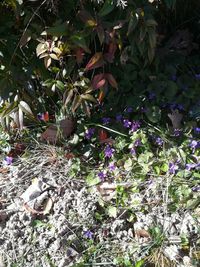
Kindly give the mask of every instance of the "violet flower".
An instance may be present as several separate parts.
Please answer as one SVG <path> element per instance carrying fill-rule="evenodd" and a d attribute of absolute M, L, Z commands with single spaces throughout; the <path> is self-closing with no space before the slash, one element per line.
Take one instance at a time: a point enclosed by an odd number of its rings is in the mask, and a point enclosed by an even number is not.
<path fill-rule="evenodd" d="M 11 165 L 13 162 L 13 157 L 7 156 L 6 157 L 4 161 L 5 165 Z"/>
<path fill-rule="evenodd" d="M 182 132 L 182 130 L 180 129 L 174 129 L 174 136 L 177 137 L 181 136 Z"/>
<path fill-rule="evenodd" d="M 200 190 L 200 186 L 197 185 L 197 186 L 192 187 L 192 191 L 195 192 L 199 192 Z"/>
<path fill-rule="evenodd" d="M 200 127 L 194 127 L 194 131 L 196 134 L 200 134 Z"/>
<path fill-rule="evenodd" d="M 131 113 L 133 110 L 133 108 L 131 107 L 127 107 L 125 110 L 126 113 Z"/>
<path fill-rule="evenodd" d="M 141 141 L 142 140 L 138 139 L 134 142 L 134 147 L 142 146 L 141 145 Z"/>
<path fill-rule="evenodd" d="M 123 126 L 126 128 L 130 128 L 131 124 L 131 123 L 128 119 L 124 119 L 123 122 Z"/>
<path fill-rule="evenodd" d="M 198 80 L 200 80 L 200 74 L 195 74 L 195 78 Z"/>
<path fill-rule="evenodd" d="M 133 146 L 130 150 L 131 155 L 134 156 L 136 155 L 136 151 L 134 147 Z"/>
<path fill-rule="evenodd" d="M 92 239 L 94 234 L 94 233 L 89 230 L 85 231 L 84 232 L 84 237 L 89 238 L 87 239 Z"/>
<path fill-rule="evenodd" d="M 200 147 L 200 142 L 199 142 L 195 140 L 191 140 L 190 144 L 189 145 L 189 146 L 192 150 L 193 154 L 194 153 L 196 149 Z"/>
<path fill-rule="evenodd" d="M 108 145 L 107 145 L 104 151 L 104 154 L 106 158 L 111 158 L 112 157 L 115 150 Z"/>
<path fill-rule="evenodd" d="M 177 78 L 176 74 L 172 74 L 171 76 L 171 80 L 174 81 L 178 80 L 177 79 Z"/>
<path fill-rule="evenodd" d="M 98 174 L 98 178 L 99 177 L 101 181 L 104 181 L 106 177 L 106 174 L 102 171 L 101 170 Z"/>
<path fill-rule="evenodd" d="M 105 118 L 102 118 L 102 123 L 105 125 L 109 124 L 111 122 L 111 118 L 107 117 L 103 117 Z"/>
<path fill-rule="evenodd" d="M 88 140 L 90 140 L 94 134 L 95 133 L 95 129 L 94 128 L 91 128 L 87 129 L 87 130 L 85 134 L 85 138 Z"/>
<path fill-rule="evenodd" d="M 179 168 L 177 164 L 175 163 L 169 163 L 169 173 L 171 174 L 175 174 L 176 172 Z"/>
<path fill-rule="evenodd" d="M 162 139 L 163 138 L 157 137 L 155 138 L 155 142 L 158 146 L 162 146 L 164 142 Z"/>
<path fill-rule="evenodd" d="M 170 109 L 175 110 L 183 111 L 184 109 L 183 105 L 178 103 L 170 103 L 169 106 Z"/>
<path fill-rule="evenodd" d="M 141 107 L 140 109 L 141 113 L 146 113 L 147 112 L 147 108 L 145 107 Z"/>
<path fill-rule="evenodd" d="M 137 131 L 140 127 L 141 125 L 139 121 L 133 121 L 131 127 L 131 132 L 133 132 Z"/>
<path fill-rule="evenodd" d="M 193 169 L 199 170 L 200 168 L 200 163 L 188 163 L 187 165 L 186 163 L 186 168 L 185 166 L 186 170 L 191 171 Z"/>
<path fill-rule="evenodd" d="M 149 92 L 149 97 L 148 95 L 149 100 L 152 100 L 156 98 L 156 94 L 153 92 Z"/>
<path fill-rule="evenodd" d="M 122 118 L 122 116 L 123 115 L 120 114 L 116 115 L 116 120 L 117 122 L 121 122 Z"/>
<path fill-rule="evenodd" d="M 115 164 L 116 163 L 112 162 L 111 163 L 110 162 L 108 167 L 110 171 L 114 171 L 116 168 Z"/>

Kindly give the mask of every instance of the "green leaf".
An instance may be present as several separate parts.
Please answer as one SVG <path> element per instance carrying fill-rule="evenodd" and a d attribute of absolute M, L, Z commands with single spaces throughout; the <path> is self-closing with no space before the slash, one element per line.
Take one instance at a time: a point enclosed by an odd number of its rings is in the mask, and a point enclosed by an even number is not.
<path fill-rule="evenodd" d="M 108 215 L 111 217 L 116 218 L 117 216 L 117 208 L 113 206 L 109 206 L 107 209 Z"/>
<path fill-rule="evenodd" d="M 88 94 L 85 94 L 81 95 L 81 98 L 95 103 L 98 102 L 96 100 L 92 95 Z"/>
<path fill-rule="evenodd" d="M 164 0 L 165 3 L 167 7 L 167 8 L 171 9 L 169 8 L 173 9 L 174 8 L 176 4 L 176 0 Z"/>
<path fill-rule="evenodd" d="M 134 267 L 142 267 L 144 265 L 145 261 L 142 259 L 138 261 L 137 262 Z"/>
<path fill-rule="evenodd" d="M 157 175 L 161 174 L 160 173 L 160 168 L 158 166 L 154 166 L 154 169 Z"/>
<path fill-rule="evenodd" d="M 37 219 L 32 222 L 33 227 L 39 227 L 46 226 L 46 223 L 45 223 L 40 220 L 37 220 Z"/>
<path fill-rule="evenodd" d="M 83 49 L 88 53 L 91 53 L 90 49 L 89 49 L 85 40 L 83 36 L 79 34 L 75 34 L 77 35 L 73 35 L 71 38 L 71 41 L 75 44 Z"/>
<path fill-rule="evenodd" d="M 161 168 L 160 166 L 161 171 L 165 172 L 166 173 L 167 172 L 169 168 L 168 164 L 164 163 L 165 164 L 162 164 Z"/>
<path fill-rule="evenodd" d="M 62 23 L 62 24 L 52 27 L 46 30 L 47 34 L 50 35 L 58 37 L 62 36 L 66 36 L 68 32 L 67 27 L 68 27 L 67 23 Z"/>
<path fill-rule="evenodd" d="M 87 182 L 88 186 L 92 186 L 96 185 L 100 183 L 100 180 L 98 176 L 97 178 L 94 172 L 91 172 L 86 178 L 86 184 Z"/>
<path fill-rule="evenodd" d="M 131 18 L 129 22 L 128 28 L 127 35 L 130 35 L 135 29 L 137 27 L 138 21 L 137 16 L 136 18 L 135 13 Z"/>
<path fill-rule="evenodd" d="M 106 16 L 107 15 L 112 12 L 115 6 L 114 5 L 112 0 L 106 0 L 102 8 L 99 12 L 100 13 L 98 13 L 100 17 Z"/>
<path fill-rule="evenodd" d="M 130 158 L 126 160 L 124 164 L 124 168 L 127 172 L 131 170 L 132 168 L 133 163 L 131 159 Z"/>
<path fill-rule="evenodd" d="M 62 91 L 65 89 L 64 83 L 58 80 L 57 82 L 56 80 L 56 87 Z"/>
<path fill-rule="evenodd" d="M 160 121 L 161 117 L 161 111 L 159 107 L 157 106 L 154 106 L 150 107 L 146 113 L 145 113 L 147 117 L 151 122 L 156 123 Z"/>

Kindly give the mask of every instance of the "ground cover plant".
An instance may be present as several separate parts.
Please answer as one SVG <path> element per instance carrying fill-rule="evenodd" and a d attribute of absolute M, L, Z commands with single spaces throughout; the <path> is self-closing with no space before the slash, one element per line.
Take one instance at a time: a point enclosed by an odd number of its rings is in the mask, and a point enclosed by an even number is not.
<path fill-rule="evenodd" d="M 0 95 L 1 99 L 0 114 L 2 125 L 0 129 L 0 266 L 24 267 L 63 266 L 115 266 L 124 267 L 155 266 L 159 267 L 178 266 L 183 267 L 198 266 L 200 249 L 199 227 L 200 155 L 200 111 L 199 26 L 198 1 L 149 1 L 63 1 L 34 1 L 4 0 L 0 5 L 1 16 L 0 37 Z"/>

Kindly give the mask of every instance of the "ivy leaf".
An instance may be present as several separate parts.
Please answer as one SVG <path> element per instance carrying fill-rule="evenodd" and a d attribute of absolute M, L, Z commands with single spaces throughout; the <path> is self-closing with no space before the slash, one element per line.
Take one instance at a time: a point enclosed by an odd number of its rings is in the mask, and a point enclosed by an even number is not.
<path fill-rule="evenodd" d="M 107 210 L 109 216 L 115 218 L 117 217 L 117 208 L 113 206 L 109 206 Z"/>
<path fill-rule="evenodd" d="M 147 118 L 152 122 L 155 123 L 159 122 L 161 118 L 161 111 L 159 107 L 157 106 L 153 106 L 151 107 L 150 107 L 146 113 Z"/>
<path fill-rule="evenodd" d="M 86 184 L 87 182 L 88 186 L 91 186 L 96 185 L 100 183 L 100 180 L 98 176 L 97 178 L 93 172 L 91 172 L 86 178 Z"/>
<path fill-rule="evenodd" d="M 131 170 L 132 168 L 133 163 L 131 159 L 130 158 L 126 160 L 124 164 L 124 168 L 127 172 Z"/>

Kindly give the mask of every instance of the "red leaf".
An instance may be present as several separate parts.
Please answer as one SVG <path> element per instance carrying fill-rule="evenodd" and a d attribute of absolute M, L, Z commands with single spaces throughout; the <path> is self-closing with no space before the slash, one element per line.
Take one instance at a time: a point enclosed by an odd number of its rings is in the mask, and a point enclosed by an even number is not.
<path fill-rule="evenodd" d="M 95 89 L 99 89 L 99 88 L 104 86 L 106 82 L 106 79 L 104 78 L 104 74 L 103 73 L 95 75 L 92 81 L 92 87 Z"/>
<path fill-rule="evenodd" d="M 102 52 L 97 52 L 90 60 L 86 66 L 85 69 L 85 71 L 91 70 L 102 66 L 104 65 L 104 62 Z"/>
<path fill-rule="evenodd" d="M 50 121 L 49 120 L 49 113 L 47 112 L 46 111 L 43 115 L 45 123 L 46 122 Z"/>
<path fill-rule="evenodd" d="M 114 43 L 110 43 L 109 45 L 108 52 L 104 54 L 104 58 L 110 63 L 111 63 L 113 62 L 115 53 L 117 49 L 117 45 Z"/>
<path fill-rule="evenodd" d="M 102 89 L 99 94 L 98 99 L 99 103 L 101 104 L 105 96 L 105 93 Z"/>
<path fill-rule="evenodd" d="M 102 129 L 99 131 L 99 140 L 100 142 L 105 140 L 108 139 L 108 135 L 106 131 Z"/>
<path fill-rule="evenodd" d="M 105 76 L 110 85 L 114 88 L 118 89 L 118 85 L 115 79 L 112 74 L 108 73 L 106 73 Z"/>

